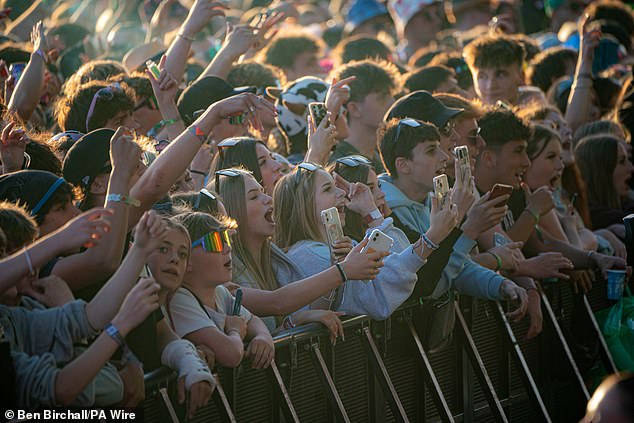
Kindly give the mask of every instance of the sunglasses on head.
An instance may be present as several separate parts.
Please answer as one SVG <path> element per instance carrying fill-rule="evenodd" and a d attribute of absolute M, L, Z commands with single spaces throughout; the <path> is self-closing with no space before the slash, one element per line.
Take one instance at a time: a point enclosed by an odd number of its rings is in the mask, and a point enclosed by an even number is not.
<path fill-rule="evenodd" d="M 99 89 L 94 95 L 89 108 L 86 118 L 86 129 L 89 133 L 89 126 L 90 120 L 93 116 L 98 99 L 111 101 L 110 100 L 114 99 L 115 91 L 120 92 L 122 89 L 119 83 L 112 83 L 106 87 Z"/>
<path fill-rule="evenodd" d="M 455 123 L 452 119 L 446 122 L 446 123 L 443 127 L 439 129 L 440 134 L 446 137 L 449 137 L 452 133 L 455 127 Z"/>
<path fill-rule="evenodd" d="M 414 119 L 410 118 L 407 118 L 400 120 L 397 126 L 397 128 L 395 138 L 395 143 L 399 139 L 402 128 L 405 126 L 412 128 L 417 128 L 421 126 L 422 124 L 418 121 Z"/>
<path fill-rule="evenodd" d="M 224 251 L 225 247 L 231 247 L 230 235 L 228 230 L 224 229 L 219 231 L 213 231 L 196 240 L 192 244 L 192 249 L 200 245 L 206 252 L 219 253 Z"/>
<path fill-rule="evenodd" d="M 232 178 L 233 177 L 237 177 L 242 176 L 246 174 L 252 174 L 252 172 L 246 170 L 228 169 L 223 169 L 215 172 L 215 188 L 217 192 L 218 192 L 220 185 L 219 186 L 220 177 L 223 176 Z"/>
<path fill-rule="evenodd" d="M 49 143 L 50 143 L 56 142 L 64 138 L 68 138 L 72 141 L 75 142 L 79 140 L 84 134 L 78 131 L 74 130 L 68 130 L 57 134 L 51 138 L 50 137 Z"/>
<path fill-rule="evenodd" d="M 193 208 L 194 211 L 198 211 L 215 213 L 218 208 L 217 202 L 217 198 L 206 189 L 201 189 L 196 198 Z"/>
<path fill-rule="evenodd" d="M 218 153 L 221 159 L 224 159 L 224 154 L 225 150 L 230 148 L 233 147 L 239 143 L 240 143 L 241 139 L 235 138 L 229 138 L 224 140 L 217 145 L 218 151 Z"/>
<path fill-rule="evenodd" d="M 363 165 L 368 166 L 372 166 L 372 162 L 367 158 L 360 155 L 352 155 L 337 159 L 335 163 L 345 165 L 349 167 L 357 167 Z"/>

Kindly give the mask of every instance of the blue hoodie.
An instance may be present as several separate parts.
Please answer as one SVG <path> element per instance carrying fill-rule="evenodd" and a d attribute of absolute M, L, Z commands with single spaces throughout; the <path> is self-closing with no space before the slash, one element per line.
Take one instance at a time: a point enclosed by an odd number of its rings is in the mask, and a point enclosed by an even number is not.
<path fill-rule="evenodd" d="M 452 288 L 463 294 L 479 298 L 495 300 L 501 299 L 500 294 L 500 287 L 505 278 L 494 272 L 479 265 L 471 260 L 469 253 L 477 243 L 462 234 L 455 244 L 447 266 L 443 270 L 442 275 L 431 298 L 438 298 Z M 395 216 L 407 227 L 421 234 L 427 231 L 430 225 L 430 210 L 428 206 L 410 199 L 394 185 L 391 177 L 383 173 L 379 178 L 382 190 L 386 196 L 385 200 Z"/>

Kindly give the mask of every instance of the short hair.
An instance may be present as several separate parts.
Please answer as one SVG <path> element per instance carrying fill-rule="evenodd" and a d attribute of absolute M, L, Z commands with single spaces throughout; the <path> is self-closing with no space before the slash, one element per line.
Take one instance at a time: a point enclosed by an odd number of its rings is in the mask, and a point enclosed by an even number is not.
<path fill-rule="evenodd" d="M 546 50 L 540 53 L 533 58 L 530 63 L 527 74 L 527 78 L 529 85 L 538 86 L 545 94 L 551 86 L 552 82 L 563 76 L 569 76 L 566 72 L 566 62 L 569 61 L 576 63 L 578 54 L 575 50 L 565 47 L 555 47 Z"/>
<path fill-rule="evenodd" d="M 122 112 L 131 112 L 134 110 L 135 100 L 134 92 L 125 84 L 119 84 L 121 89 L 115 89 L 113 93 L 113 98 L 106 101 L 97 101 L 93 114 L 90 120 L 90 127 L 86 127 L 86 118 L 92 101 L 96 94 L 100 89 L 108 87 L 110 84 L 103 81 L 93 81 L 80 86 L 74 91 L 59 99 L 56 109 L 56 119 L 59 126 L 62 130 L 77 130 L 81 132 L 86 132 L 103 127 L 107 121 Z"/>
<path fill-rule="evenodd" d="M 392 55 L 390 50 L 387 45 L 375 38 L 361 35 L 356 35 L 344 39 L 340 42 L 333 52 L 332 56 L 337 66 L 354 61 L 360 61 L 365 59 L 384 60 L 389 61 Z"/>
<path fill-rule="evenodd" d="M 528 141 L 531 135 L 531 128 L 527 122 L 512 111 L 499 109 L 490 109 L 479 119 L 478 123 L 481 129 L 481 135 L 487 144 L 487 148 L 491 147 L 496 148 L 502 147 L 509 142 L 514 141 L 523 140 Z"/>
<path fill-rule="evenodd" d="M 89 33 L 91 32 L 84 27 L 80 25 L 75 23 L 66 22 L 57 25 L 51 28 L 46 36 L 59 36 L 62 41 L 67 48 L 73 46 L 78 43 L 82 42 Z"/>
<path fill-rule="evenodd" d="M 456 119 L 468 119 L 472 118 L 478 120 L 483 115 L 484 111 L 480 104 L 474 101 L 465 98 L 457 94 L 449 93 L 439 93 L 432 96 L 443 103 L 446 107 L 458 109 L 463 109 L 463 111 L 458 115 Z"/>
<path fill-rule="evenodd" d="M 501 66 L 517 65 L 521 67 L 525 59 L 525 52 L 521 43 L 517 40 L 511 37 L 503 35 L 497 35 L 493 36 L 487 36 L 478 38 L 469 44 L 464 49 L 464 56 L 465 60 L 471 69 L 493 68 Z"/>
<path fill-rule="evenodd" d="M 144 73 L 139 72 L 135 72 L 130 75 L 124 74 L 120 74 L 110 78 L 108 81 L 111 82 L 125 83 L 129 87 L 132 89 L 135 95 L 136 99 L 149 98 L 155 95 L 154 94 L 150 80 L 148 76 Z"/>
<path fill-rule="evenodd" d="M 397 69 L 392 63 L 384 61 L 379 62 L 369 59 L 359 61 L 351 62 L 340 67 L 335 70 L 334 75 L 339 80 L 353 76 L 357 78 L 348 84 L 350 87 L 350 101 L 361 102 L 371 93 L 386 92 L 393 94 L 400 90 L 400 75 Z"/>
<path fill-rule="evenodd" d="M 516 113 L 522 118 L 528 121 L 535 121 L 546 120 L 549 113 L 553 113 L 562 114 L 556 106 L 535 101 L 531 103 L 516 110 Z"/>
<path fill-rule="evenodd" d="M 24 207 L 17 204 L 6 201 L 0 202 L 0 229 L 4 234 L 6 238 L 6 252 L 10 254 L 34 241 L 39 232 L 37 224 Z"/>
<path fill-rule="evenodd" d="M 432 92 L 436 91 L 439 86 L 455 75 L 452 69 L 439 65 L 437 66 L 426 66 L 414 70 L 404 76 L 405 79 L 403 84 L 406 89 L 410 92 L 421 90 Z"/>
<path fill-rule="evenodd" d="M 620 1 L 612 0 L 598 0 L 600 1 L 591 2 L 586 8 L 584 12 L 589 14 L 589 19 L 594 20 L 598 20 L 615 21 L 626 30 L 628 34 L 634 33 L 634 14 L 631 9 Z"/>
<path fill-rule="evenodd" d="M 262 63 L 258 63 L 254 61 L 248 61 L 237 64 L 234 64 L 229 72 L 226 81 L 234 87 L 249 86 L 255 86 L 261 89 L 271 86 L 276 87 L 283 87 L 286 83 L 286 77 L 281 69 L 273 65 Z"/>
<path fill-rule="evenodd" d="M 317 53 L 323 51 L 323 41 L 307 33 L 296 33 L 290 33 L 278 34 L 261 53 L 261 57 L 263 58 L 263 62 L 284 69 L 292 67 L 297 57 L 303 53 L 308 52 L 313 52 Z"/>
<path fill-rule="evenodd" d="M 412 151 L 418 144 L 430 141 L 440 141 L 440 134 L 437 129 L 432 123 L 421 122 L 420 126 L 414 128 L 407 125 L 401 125 L 401 129 L 397 137 L 398 128 L 401 120 L 394 118 L 387 122 L 379 128 L 377 136 L 377 141 L 382 162 L 388 174 L 394 178 L 398 178 L 396 167 L 396 159 L 399 157 L 412 158 Z"/>
<path fill-rule="evenodd" d="M 121 74 L 126 74 L 127 72 L 122 63 L 112 60 L 93 60 L 80 66 L 79 69 L 68 78 L 64 86 L 63 91 L 65 94 L 76 89 L 79 86 L 95 80 L 100 81 L 105 81 L 114 76 Z"/>
<path fill-rule="evenodd" d="M 443 52 L 432 58 L 428 65 L 442 65 L 451 68 L 454 72 L 459 85 L 462 89 L 468 90 L 473 87 L 473 77 L 470 69 L 465 60 L 459 52 Z"/>
<path fill-rule="evenodd" d="M 423 66 L 430 64 L 439 55 L 443 54 L 443 50 L 433 45 L 430 45 L 425 47 L 419 48 L 410 58 L 407 65 L 411 68 L 415 68 Z"/>
<path fill-rule="evenodd" d="M 527 62 L 532 60 L 535 56 L 541 52 L 541 48 L 538 42 L 525 34 L 518 33 L 509 36 L 515 40 L 523 47 L 525 54 L 524 60 Z"/>
<path fill-rule="evenodd" d="M 40 170 L 47 171 L 59 176 L 62 176 L 62 166 L 61 162 L 55 153 L 51 145 L 50 145 L 37 134 L 29 137 L 29 142 L 26 146 L 25 150 L 31 159 L 29 169 L 34 170 Z"/>

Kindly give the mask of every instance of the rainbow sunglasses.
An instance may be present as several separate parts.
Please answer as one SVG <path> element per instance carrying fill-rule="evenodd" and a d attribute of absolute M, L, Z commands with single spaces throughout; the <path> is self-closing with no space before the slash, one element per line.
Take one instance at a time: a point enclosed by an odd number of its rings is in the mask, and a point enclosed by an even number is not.
<path fill-rule="evenodd" d="M 215 231 L 211 232 L 196 240 L 192 244 L 192 248 L 201 245 L 206 252 L 220 253 L 224 251 L 225 246 L 231 247 L 231 244 L 229 230 L 224 230 L 220 231 Z"/>

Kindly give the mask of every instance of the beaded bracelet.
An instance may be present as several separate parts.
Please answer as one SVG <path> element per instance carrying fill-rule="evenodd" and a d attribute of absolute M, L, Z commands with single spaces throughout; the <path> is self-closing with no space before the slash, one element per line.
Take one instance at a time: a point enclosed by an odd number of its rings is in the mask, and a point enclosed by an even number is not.
<path fill-rule="evenodd" d="M 421 236 L 421 238 L 426 247 L 432 250 L 437 250 L 439 247 L 439 245 L 430 240 L 426 234 L 424 232 Z"/>

